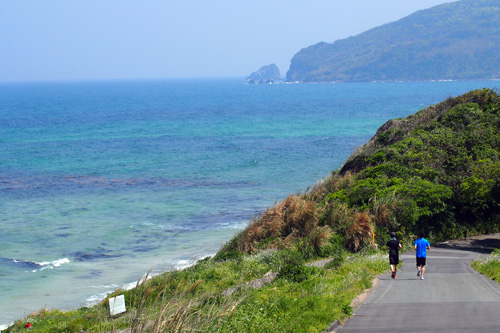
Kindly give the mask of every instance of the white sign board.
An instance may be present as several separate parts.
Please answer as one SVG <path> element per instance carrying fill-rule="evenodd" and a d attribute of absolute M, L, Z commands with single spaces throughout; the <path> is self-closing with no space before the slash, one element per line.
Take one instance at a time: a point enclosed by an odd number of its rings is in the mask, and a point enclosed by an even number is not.
<path fill-rule="evenodd" d="M 112 316 L 126 311 L 124 295 L 120 295 L 109 299 L 110 315 Z"/>

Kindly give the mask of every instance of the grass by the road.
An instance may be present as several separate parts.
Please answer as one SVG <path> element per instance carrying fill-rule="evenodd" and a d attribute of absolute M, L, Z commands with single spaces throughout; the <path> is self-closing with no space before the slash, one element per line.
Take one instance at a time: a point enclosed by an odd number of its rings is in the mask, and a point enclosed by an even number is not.
<path fill-rule="evenodd" d="M 478 260 L 473 262 L 472 265 L 473 268 L 480 273 L 499 283 L 500 283 L 500 249 L 495 249 L 493 253 Z"/>
<path fill-rule="evenodd" d="M 351 300 L 370 286 L 374 276 L 388 269 L 387 254 L 378 252 L 351 254 L 341 251 L 325 267 L 313 267 L 306 265 L 300 254 L 291 250 L 266 252 L 218 262 L 207 259 L 185 270 L 166 273 L 148 280 L 141 281 L 135 289 L 116 293 L 126 295 L 127 313 L 110 318 L 106 301 L 93 307 L 64 312 L 44 309 L 18 321 L 4 332 L 26 332 L 28 325 L 31 332 L 110 332 L 128 328 L 135 332 L 178 332 L 183 331 L 208 332 L 320 332 L 336 320 L 352 315 Z M 258 289 L 248 287 L 247 282 L 261 277 L 268 271 L 275 271 L 279 273 L 272 282 Z M 235 287 L 235 293 L 224 297 L 222 291 Z"/>

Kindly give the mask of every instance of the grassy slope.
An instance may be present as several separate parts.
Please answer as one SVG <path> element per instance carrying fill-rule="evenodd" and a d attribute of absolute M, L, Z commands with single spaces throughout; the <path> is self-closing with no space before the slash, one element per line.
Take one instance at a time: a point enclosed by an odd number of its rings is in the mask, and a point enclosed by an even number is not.
<path fill-rule="evenodd" d="M 15 324 L 8 332 L 24 331 L 27 321 L 32 323 L 31 331 L 42 332 L 111 331 L 118 328 L 132 328 L 136 331 L 242 331 L 253 332 L 274 331 L 317 332 L 323 330 L 333 321 L 351 314 L 350 301 L 369 285 L 373 276 L 387 269 L 386 258 L 363 251 L 373 242 L 385 245 L 388 230 L 396 230 L 400 238 L 409 243 L 415 232 L 423 228 L 433 241 L 498 230 L 500 222 L 500 98 L 494 91 L 483 89 L 450 99 L 408 117 L 387 122 L 368 143 L 352 155 L 340 169 L 305 193 L 290 196 L 258 217 L 242 232 L 233 239 L 213 258 L 208 258 L 185 270 L 167 273 L 141 283 L 133 290 L 124 292 L 128 309 L 126 314 L 113 318 L 109 318 L 106 301 L 96 306 L 67 312 L 42 310 Z M 249 288 L 247 282 L 261 277 L 270 271 L 278 272 L 277 278 L 260 289 Z M 304 262 L 327 257 L 332 259 L 325 268 L 307 267 Z M 222 294 L 229 288 L 236 290 L 229 297 Z"/>
<path fill-rule="evenodd" d="M 96 306 L 67 312 L 43 310 L 17 322 L 7 332 L 26 332 L 25 323 L 31 323 L 31 332 L 108 332 L 125 328 L 130 328 L 137 332 L 173 332 L 184 331 L 207 332 L 318 332 L 323 330 L 335 320 L 351 314 L 350 302 L 358 294 L 371 285 L 372 277 L 387 268 L 386 258 L 378 254 L 344 254 L 323 268 L 305 266 L 301 255 L 294 251 L 272 251 L 255 255 L 220 261 L 206 259 L 183 271 L 171 272 L 140 283 L 135 289 L 124 292 L 128 312 L 110 319 L 106 301 Z M 269 270 L 280 272 L 274 281 L 258 289 L 249 287 L 245 282 L 262 276 Z M 234 287 L 234 293 L 225 297 L 222 292 Z"/>
<path fill-rule="evenodd" d="M 328 240 L 334 237 L 344 240 L 347 248 L 355 251 L 373 242 L 384 245 L 388 231 L 396 231 L 400 239 L 410 241 L 417 232 L 423 229 L 432 241 L 458 238 L 469 235 L 499 231 L 500 220 L 500 99 L 496 92 L 488 89 L 474 91 L 429 107 L 404 119 L 392 120 L 383 125 L 372 139 L 349 158 L 342 168 L 304 194 L 293 195 L 268 210 L 261 216 L 257 217 L 249 227 L 227 244 L 219 256 L 228 256 L 239 252 L 250 253 L 266 248 L 280 248 L 295 247 L 306 256 L 321 255 L 328 251 Z"/>

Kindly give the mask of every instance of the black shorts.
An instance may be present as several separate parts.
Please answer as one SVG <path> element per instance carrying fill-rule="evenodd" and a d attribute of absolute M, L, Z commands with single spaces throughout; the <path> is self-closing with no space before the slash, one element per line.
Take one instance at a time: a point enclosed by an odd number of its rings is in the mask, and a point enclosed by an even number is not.
<path fill-rule="evenodd" d="M 416 263 L 417 267 L 421 266 L 425 266 L 426 264 L 426 257 L 416 257 Z"/>
<path fill-rule="evenodd" d="M 399 263 L 399 256 L 397 255 L 389 255 L 389 259 L 390 265 L 398 265 Z"/>

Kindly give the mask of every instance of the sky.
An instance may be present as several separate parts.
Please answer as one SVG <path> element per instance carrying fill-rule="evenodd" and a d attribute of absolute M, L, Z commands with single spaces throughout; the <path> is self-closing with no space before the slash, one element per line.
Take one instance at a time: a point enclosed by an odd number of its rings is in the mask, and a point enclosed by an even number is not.
<path fill-rule="evenodd" d="M 257 0 L 35 0 L 0 0 L 0 82 L 139 79 L 245 77 L 265 65 L 276 64 L 284 77 L 294 54 L 303 48 L 322 41 L 329 43 L 355 35 L 380 25 L 398 20 L 416 11 L 429 8 L 452 0 Z"/>

